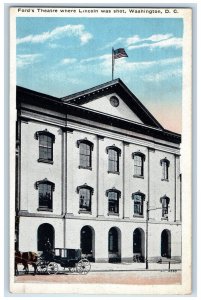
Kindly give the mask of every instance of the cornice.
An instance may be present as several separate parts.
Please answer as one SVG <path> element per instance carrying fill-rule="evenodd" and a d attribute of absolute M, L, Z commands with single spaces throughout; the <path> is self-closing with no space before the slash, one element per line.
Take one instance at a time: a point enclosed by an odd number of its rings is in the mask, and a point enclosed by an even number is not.
<path fill-rule="evenodd" d="M 57 112 L 63 114 L 60 116 L 55 116 L 58 120 L 61 119 L 65 120 L 69 115 L 91 121 L 93 121 L 114 127 L 131 131 L 144 134 L 149 136 L 178 144 L 182 143 L 181 142 L 181 135 L 164 129 L 158 126 L 159 127 L 139 123 L 100 112 L 84 107 L 79 106 L 73 104 L 65 103 L 60 99 L 42 94 L 31 91 L 27 92 L 27 89 L 24 93 L 22 88 L 18 88 L 19 92 L 17 96 L 17 106 L 18 110 L 23 109 L 29 110 L 29 114 L 34 113 L 45 115 L 54 118 L 53 114 L 47 113 L 47 107 L 49 111 Z M 30 108 L 23 107 L 23 103 L 26 103 L 34 107 L 38 107 L 38 110 Z M 143 107 L 143 111 L 147 109 L 138 100 L 138 105 Z M 148 110 L 146 113 L 148 114 Z"/>

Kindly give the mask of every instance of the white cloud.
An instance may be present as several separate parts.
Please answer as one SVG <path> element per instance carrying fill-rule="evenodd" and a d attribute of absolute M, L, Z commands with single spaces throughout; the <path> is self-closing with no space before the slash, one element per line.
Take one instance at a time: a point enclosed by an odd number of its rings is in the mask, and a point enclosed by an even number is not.
<path fill-rule="evenodd" d="M 177 65 L 181 63 L 182 59 L 181 57 L 173 57 L 175 58 L 162 59 L 160 60 L 146 61 L 130 62 L 127 58 L 123 58 L 115 60 L 115 72 L 121 74 L 127 72 L 125 73 L 132 72 L 138 72 L 146 70 L 149 72 L 154 68 L 158 66 L 160 66 L 167 69 L 168 68 Z M 111 55 L 112 54 L 104 54 L 106 55 L 90 57 L 86 59 L 81 60 L 80 63 L 79 67 L 81 67 L 83 71 L 86 66 L 90 72 L 98 73 L 102 73 L 102 75 L 107 75 L 111 73 L 112 64 Z"/>
<path fill-rule="evenodd" d="M 44 77 L 44 80 L 49 83 L 50 82 L 52 82 L 52 85 L 58 84 L 59 86 L 63 86 L 63 82 L 70 84 L 76 85 L 81 84 L 79 85 L 83 84 L 84 80 L 73 74 L 70 74 L 67 69 L 63 68 L 62 70 L 60 67 L 59 71 L 55 68 L 51 68 L 50 72 L 47 72 Z M 59 94 L 60 96 L 64 96 L 63 92 L 60 89 Z M 64 86 L 63 88 L 65 89 Z M 55 95 L 56 97 L 56 94 Z"/>
<path fill-rule="evenodd" d="M 64 58 L 61 62 L 61 64 L 65 64 L 64 65 L 68 64 L 72 64 L 76 62 L 78 60 L 75 58 Z"/>
<path fill-rule="evenodd" d="M 166 65 L 177 64 L 182 62 L 182 57 L 174 57 L 172 58 L 162 59 L 158 61 L 156 61 L 157 65 L 158 63 L 162 65 Z"/>
<path fill-rule="evenodd" d="M 49 43 L 48 46 L 53 49 L 60 48 L 61 46 L 55 43 Z"/>
<path fill-rule="evenodd" d="M 133 44 L 128 46 L 128 49 L 131 49 L 148 48 L 151 50 L 153 50 L 155 48 L 165 48 L 170 47 L 181 48 L 182 46 L 182 38 L 172 37 L 171 36 L 171 35 L 166 34 L 168 35 L 158 35 L 152 36 L 146 39 L 141 40 L 141 42 L 144 41 L 151 41 L 154 43 L 138 43 L 137 45 Z"/>
<path fill-rule="evenodd" d="M 92 39 L 92 34 L 88 32 L 84 32 L 83 30 L 80 30 L 80 34 L 79 32 L 78 35 L 81 41 L 82 46 L 83 45 L 87 43 L 88 43 L 89 40 Z"/>
<path fill-rule="evenodd" d="M 126 58 L 117 60 L 115 63 L 115 73 L 120 75 L 117 76 L 128 76 L 129 73 L 132 76 L 136 75 L 141 77 L 142 80 L 147 81 L 154 81 L 154 79 L 157 81 L 161 81 L 167 79 L 171 76 L 173 77 L 177 77 L 181 76 L 182 70 L 181 61 L 182 61 L 181 57 L 175 57 L 175 58 L 156 60 L 151 61 L 129 62 Z M 105 61 L 105 65 L 102 69 L 104 73 L 106 72 L 110 73 L 111 71 L 111 64 L 109 61 Z"/>
<path fill-rule="evenodd" d="M 138 71 L 155 67 L 160 66 L 166 67 L 169 66 L 174 66 L 180 63 L 181 61 L 181 57 L 177 57 L 173 58 L 165 59 L 151 61 L 147 61 L 131 62 L 127 61 L 127 59 L 126 58 L 122 59 L 120 59 L 116 62 L 115 63 L 115 69 L 119 71 L 124 70 L 125 72 L 130 71 Z"/>
<path fill-rule="evenodd" d="M 101 50 L 114 47 L 115 45 L 121 42 L 124 42 L 125 38 L 121 37 L 118 38 L 112 42 L 111 42 L 107 44 L 103 47 L 102 46 Z"/>
<path fill-rule="evenodd" d="M 133 45 L 128 46 L 129 51 L 130 50 L 133 49 L 137 49 L 142 48 L 149 47 L 152 45 L 148 43 L 141 43 L 143 44 Z"/>
<path fill-rule="evenodd" d="M 178 68 L 174 68 L 174 69 L 167 70 L 159 72 L 155 72 L 150 74 L 147 74 L 142 77 L 142 80 L 149 82 L 157 82 L 164 81 L 170 78 L 170 77 L 175 78 L 181 77 L 182 73 L 182 70 Z"/>
<path fill-rule="evenodd" d="M 149 40 L 153 42 L 156 42 L 168 39 L 172 37 L 174 35 L 170 34 L 155 34 L 157 35 L 153 35 L 146 39 L 143 40 Z"/>
<path fill-rule="evenodd" d="M 103 49 L 110 47 L 111 47 L 116 44 L 121 42 L 122 46 L 126 46 L 129 50 L 143 48 L 148 48 L 151 50 L 158 47 L 158 48 L 162 48 L 173 47 L 178 48 L 182 47 L 182 38 L 178 38 L 173 36 L 173 34 L 169 33 L 165 34 L 155 34 L 145 38 L 142 38 L 138 35 L 131 36 L 126 38 L 121 37 L 110 43 L 106 45 Z"/>
<path fill-rule="evenodd" d="M 86 63 L 94 61 L 95 61 L 99 60 L 98 61 L 110 59 L 111 61 L 111 54 L 106 54 L 104 55 L 103 55 L 92 57 L 85 59 L 83 59 L 79 62 L 84 63 Z"/>
<path fill-rule="evenodd" d="M 123 58 L 115 60 L 115 65 L 114 69 L 115 73 L 115 77 L 136 76 L 147 82 L 154 81 L 154 77 L 158 81 L 162 81 L 164 77 L 173 76 L 178 77 L 181 72 L 181 67 L 182 57 L 175 57 L 171 58 L 158 60 L 146 61 L 142 61 L 132 62 L 127 59 L 129 58 Z M 103 55 L 90 57 L 81 60 L 77 60 L 74 58 L 66 58 L 61 61 L 60 64 L 68 65 L 68 68 L 74 68 L 74 63 L 76 63 L 76 67 L 75 74 L 90 74 L 92 77 L 94 73 L 103 76 L 110 76 L 112 72 L 112 61 L 110 52 Z M 56 71 L 56 73 L 61 73 L 61 71 Z M 176 71 L 170 71 L 174 69 Z M 59 67 L 58 63 L 57 67 Z"/>
<path fill-rule="evenodd" d="M 129 46 L 129 45 L 137 43 L 141 41 L 143 39 L 139 39 L 141 38 L 137 35 L 135 35 L 126 39 L 126 45 Z"/>
<path fill-rule="evenodd" d="M 59 27 L 57 27 L 51 31 L 40 33 L 42 34 L 34 35 L 29 35 L 25 37 L 17 39 L 17 44 L 28 43 L 43 43 L 47 41 L 51 41 L 62 38 L 69 37 L 76 37 L 81 40 L 80 41 L 82 45 L 86 44 L 93 37 L 92 34 L 86 31 L 84 25 L 80 24 L 78 25 L 67 25 Z"/>
<path fill-rule="evenodd" d="M 29 65 L 39 62 L 42 55 L 40 54 L 25 54 L 23 55 L 17 55 L 16 61 L 17 63 L 17 67 L 19 68 L 23 68 Z"/>
<path fill-rule="evenodd" d="M 164 48 L 169 47 L 173 47 L 178 48 L 182 47 L 182 38 L 177 38 L 173 37 L 173 38 L 168 39 L 161 41 L 160 41 L 156 43 L 151 46 L 152 48 L 157 47 Z"/>

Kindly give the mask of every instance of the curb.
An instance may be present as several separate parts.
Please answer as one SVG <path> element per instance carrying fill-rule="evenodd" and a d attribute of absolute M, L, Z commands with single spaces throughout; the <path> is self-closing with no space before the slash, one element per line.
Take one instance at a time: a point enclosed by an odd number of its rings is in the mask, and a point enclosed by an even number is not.
<path fill-rule="evenodd" d="M 172 269 L 170 270 L 166 269 L 160 270 L 162 269 L 134 269 L 132 270 L 90 270 L 89 274 L 92 273 L 104 273 L 119 272 L 117 273 L 124 272 L 167 272 L 172 273 L 181 272 L 181 269 Z M 70 272 L 66 270 L 67 271 L 60 271 L 55 275 L 65 275 L 63 274 L 70 275 L 74 275 L 78 274 L 77 272 L 73 273 Z M 19 275 L 18 276 L 22 275 L 26 275 L 23 271 L 19 271 Z M 34 272 L 30 270 L 28 275 L 34 275 Z M 39 274 L 42 275 L 49 275 L 47 274 Z M 39 275 L 38 273 L 37 275 Z"/>
<path fill-rule="evenodd" d="M 181 269 L 169 269 L 171 270 L 167 269 L 147 269 L 149 270 L 145 269 L 130 269 L 128 270 L 90 270 L 90 272 L 139 272 L 143 271 L 144 272 L 149 271 L 147 272 L 151 271 L 170 272 L 174 272 L 181 271 Z"/>

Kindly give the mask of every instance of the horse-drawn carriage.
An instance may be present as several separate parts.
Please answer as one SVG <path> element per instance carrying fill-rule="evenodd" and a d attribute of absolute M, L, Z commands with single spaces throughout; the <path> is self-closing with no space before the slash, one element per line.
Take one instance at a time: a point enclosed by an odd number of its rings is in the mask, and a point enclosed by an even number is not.
<path fill-rule="evenodd" d="M 87 259 L 82 257 L 82 254 L 81 249 L 56 248 L 52 251 L 45 251 L 42 255 L 38 257 L 37 262 L 31 263 L 33 262 L 28 262 L 34 266 L 34 269 L 37 274 L 57 274 L 59 270 L 60 266 L 64 268 L 64 272 L 66 272 L 66 267 L 69 272 L 76 272 L 80 274 L 86 274 L 90 271 L 91 267 L 90 263 Z"/>
<path fill-rule="evenodd" d="M 52 274 L 57 274 L 59 270 L 59 265 L 64 268 L 64 270 L 67 268 L 69 272 L 77 272 L 80 274 L 86 274 L 90 271 L 91 267 L 90 263 L 86 258 L 82 258 L 82 254 L 81 249 L 75 249 L 59 248 L 55 248 L 54 251 L 45 253 L 40 257 L 38 262 L 37 265 L 37 273 L 41 274 L 45 273 Z"/>

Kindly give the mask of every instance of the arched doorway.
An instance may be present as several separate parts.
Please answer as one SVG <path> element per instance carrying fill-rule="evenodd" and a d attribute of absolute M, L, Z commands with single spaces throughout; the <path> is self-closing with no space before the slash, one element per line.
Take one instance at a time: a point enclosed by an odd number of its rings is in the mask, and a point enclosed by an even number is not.
<path fill-rule="evenodd" d="M 45 223 L 43 224 L 41 224 L 38 228 L 37 246 L 38 251 L 43 251 L 46 249 L 44 248 L 47 241 L 49 240 L 52 250 L 55 246 L 55 239 L 54 228 L 51 224 Z"/>
<path fill-rule="evenodd" d="M 144 258 L 145 244 L 145 240 L 144 231 L 140 228 L 138 228 L 134 230 L 133 235 L 133 256 L 134 262 L 144 262 Z"/>
<path fill-rule="evenodd" d="M 108 248 L 109 258 L 109 262 L 120 262 L 121 260 L 121 233 L 119 229 L 120 228 L 113 227 L 109 230 L 108 237 Z"/>
<path fill-rule="evenodd" d="M 94 261 L 95 255 L 94 256 L 95 248 L 95 233 L 93 228 L 89 226 L 83 226 L 80 233 L 80 247 L 82 250 L 82 254 L 86 255 L 87 257 L 90 261 Z"/>
<path fill-rule="evenodd" d="M 168 230 L 166 229 L 162 231 L 161 236 L 161 255 L 162 257 L 171 258 L 171 232 Z"/>

